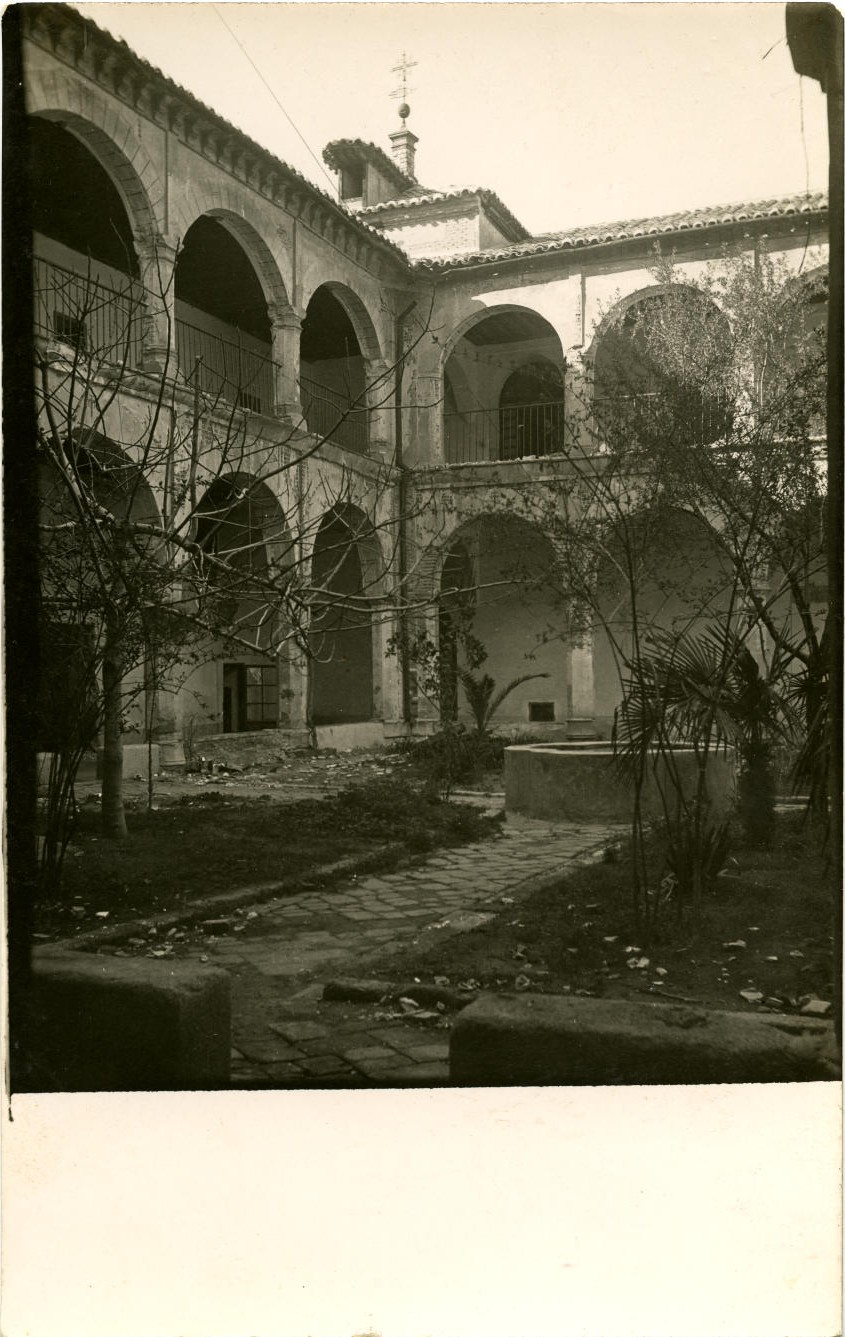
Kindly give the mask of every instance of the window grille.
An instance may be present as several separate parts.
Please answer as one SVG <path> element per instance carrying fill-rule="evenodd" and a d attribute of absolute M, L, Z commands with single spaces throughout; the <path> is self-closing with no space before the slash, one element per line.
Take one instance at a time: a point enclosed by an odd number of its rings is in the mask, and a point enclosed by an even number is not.
<path fill-rule="evenodd" d="M 85 351 L 87 339 L 85 323 L 83 319 L 61 310 L 53 310 L 53 328 L 55 336 L 59 341 L 76 348 L 80 351 Z"/>

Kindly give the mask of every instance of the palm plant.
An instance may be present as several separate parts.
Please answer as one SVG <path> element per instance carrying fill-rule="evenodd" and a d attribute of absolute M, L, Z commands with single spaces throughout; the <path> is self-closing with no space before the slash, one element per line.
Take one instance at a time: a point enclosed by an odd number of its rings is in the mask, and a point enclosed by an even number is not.
<path fill-rule="evenodd" d="M 735 747 L 741 759 L 740 810 L 750 840 L 765 841 L 772 830 L 774 797 L 770 768 L 771 739 L 789 734 L 792 714 L 782 694 L 776 690 L 777 665 L 766 679 L 743 638 L 733 628 L 715 627 L 675 635 L 660 629 L 649 635 L 623 684 L 624 697 L 614 722 L 613 745 L 618 764 L 629 773 L 643 775 L 650 764 L 655 773 L 661 768 L 660 790 L 669 840 L 669 860 L 681 894 L 689 891 L 698 905 L 704 886 L 715 876 L 726 853 L 726 831 L 708 817 L 707 759 L 721 748 Z M 678 748 L 692 749 L 696 764 L 696 785 L 692 795 L 683 786 L 676 756 Z"/>
<path fill-rule="evenodd" d="M 496 712 L 506 699 L 517 687 L 530 680 L 550 677 L 547 672 L 519 675 L 496 693 L 496 682 L 488 673 L 477 679 L 469 670 L 459 670 L 459 677 L 469 707 L 474 719 L 476 731 L 479 737 L 487 732 Z"/>

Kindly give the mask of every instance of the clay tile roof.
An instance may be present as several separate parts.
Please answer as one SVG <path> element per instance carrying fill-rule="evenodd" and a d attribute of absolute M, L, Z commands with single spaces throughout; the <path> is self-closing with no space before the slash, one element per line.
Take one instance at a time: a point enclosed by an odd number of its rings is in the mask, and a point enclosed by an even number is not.
<path fill-rule="evenodd" d="M 335 140 L 326 145 L 322 154 L 323 159 L 332 170 L 338 171 L 351 165 L 356 166 L 363 162 L 369 162 L 402 192 L 418 192 L 422 189 L 415 180 L 404 173 L 384 150 L 374 143 L 357 138 Z"/>
<path fill-rule="evenodd" d="M 828 202 L 826 191 L 811 194 L 779 197 L 762 201 L 720 205 L 646 218 L 586 226 L 561 232 L 541 234 L 509 247 L 492 249 L 452 257 L 448 256 L 418 260 L 413 267 L 417 270 L 441 270 L 480 263 L 532 256 L 652 236 L 665 236 L 747 222 L 806 217 L 827 213 Z"/>
<path fill-rule="evenodd" d="M 495 193 L 485 188 L 476 185 L 442 191 L 425 191 L 410 198 L 387 201 L 358 210 L 359 216 L 367 218 L 374 217 L 389 211 L 405 208 L 429 205 L 445 201 L 477 197 L 502 226 L 514 242 L 521 242 L 530 239 L 531 235 Z"/>
<path fill-rule="evenodd" d="M 117 38 L 110 32 L 69 5 L 48 0 L 48 3 L 35 3 L 22 6 L 23 18 L 32 26 L 41 18 L 53 29 L 75 23 L 121 52 L 137 71 L 147 77 L 229 133 L 238 137 L 245 148 L 260 155 L 285 177 L 344 216 L 351 226 L 368 234 L 369 238 L 392 251 L 396 259 L 408 263 L 405 253 L 378 229 L 368 224 L 336 198 L 317 186 L 300 172 L 276 156 L 181 85 L 134 51 L 124 39 Z"/>

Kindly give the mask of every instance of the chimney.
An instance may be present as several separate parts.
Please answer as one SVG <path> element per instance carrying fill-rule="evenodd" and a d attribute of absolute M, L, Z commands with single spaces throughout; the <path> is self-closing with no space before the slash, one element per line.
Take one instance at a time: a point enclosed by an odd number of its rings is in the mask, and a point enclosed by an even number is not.
<path fill-rule="evenodd" d="M 392 156 L 395 164 L 407 177 L 416 182 L 415 169 L 415 146 L 419 138 L 406 128 L 406 120 L 410 113 L 410 109 L 407 103 L 403 102 L 399 109 L 399 114 L 402 120 L 402 129 L 389 134 L 392 146 Z"/>

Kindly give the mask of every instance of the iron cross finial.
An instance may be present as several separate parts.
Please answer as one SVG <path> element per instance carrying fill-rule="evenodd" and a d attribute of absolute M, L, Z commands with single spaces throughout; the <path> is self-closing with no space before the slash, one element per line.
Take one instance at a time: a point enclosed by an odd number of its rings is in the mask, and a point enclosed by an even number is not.
<path fill-rule="evenodd" d="M 401 81 L 400 86 L 391 92 L 391 98 L 400 98 L 403 105 L 407 103 L 408 94 L 413 90 L 408 82 L 408 71 L 417 66 L 418 62 L 409 58 L 407 54 L 403 49 L 399 62 L 391 70 L 400 76 Z"/>

